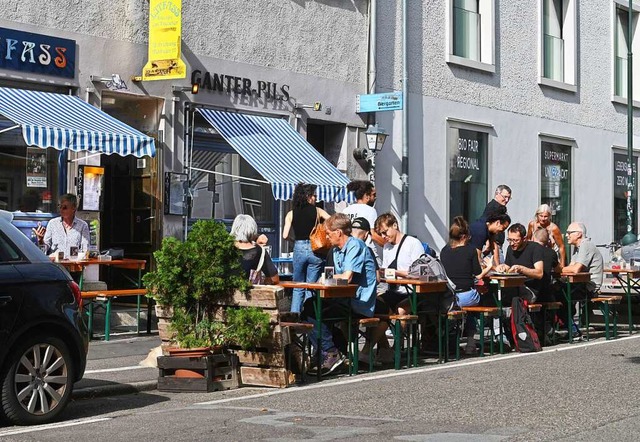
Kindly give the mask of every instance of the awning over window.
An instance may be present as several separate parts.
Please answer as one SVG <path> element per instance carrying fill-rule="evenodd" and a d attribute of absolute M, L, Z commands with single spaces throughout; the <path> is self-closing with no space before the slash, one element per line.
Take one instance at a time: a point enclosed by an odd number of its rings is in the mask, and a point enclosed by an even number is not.
<path fill-rule="evenodd" d="M 291 199 L 296 184 L 303 182 L 317 185 L 318 200 L 327 201 L 341 201 L 350 198 L 346 187 L 350 180 L 327 160 L 283 119 L 198 108 L 198 111 L 245 160 L 272 185 L 274 199 L 285 200 Z"/>
<path fill-rule="evenodd" d="M 155 155 L 155 144 L 153 139 L 85 102 L 75 96 L 37 91 L 0 87 L 0 114 L 15 123 L 21 128 L 26 145 L 44 148 L 52 147 L 59 150 L 85 151 L 108 154 L 131 155 L 138 157 Z"/>

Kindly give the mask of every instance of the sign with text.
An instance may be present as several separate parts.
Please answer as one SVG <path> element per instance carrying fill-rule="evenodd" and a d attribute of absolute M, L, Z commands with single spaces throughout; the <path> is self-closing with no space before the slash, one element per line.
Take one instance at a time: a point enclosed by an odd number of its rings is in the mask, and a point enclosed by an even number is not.
<path fill-rule="evenodd" d="M 85 211 L 99 211 L 103 210 L 103 195 L 104 175 L 105 171 L 104 167 L 80 165 L 78 168 L 77 187 L 78 203 L 78 210 Z"/>
<path fill-rule="evenodd" d="M 67 78 L 75 78 L 75 59 L 76 41 L 72 40 L 4 28 L 0 28 L 0 69 L 4 69 Z"/>
<path fill-rule="evenodd" d="M 449 212 L 450 222 L 455 217 L 460 215 L 469 220 L 476 220 L 482 213 L 487 201 L 487 165 L 489 134 L 485 132 L 452 127 L 449 132 L 447 144 L 448 148 L 449 174 Z"/>
<path fill-rule="evenodd" d="M 186 66 L 181 59 L 181 0 L 150 0 L 149 11 L 149 28 L 148 61 L 143 69 L 142 76 L 144 81 L 155 80 L 177 79 L 186 78 Z"/>
<path fill-rule="evenodd" d="M 402 92 L 392 92 L 390 93 L 385 93 L 361 95 L 356 95 L 356 113 L 369 112 L 388 111 L 403 110 L 403 103 Z"/>
<path fill-rule="evenodd" d="M 47 152 L 40 148 L 35 148 L 27 147 L 26 172 L 26 187 L 38 187 L 47 188 Z"/>
<path fill-rule="evenodd" d="M 628 172 L 628 154 L 614 153 L 613 158 L 613 174 L 614 196 L 614 240 L 619 241 L 627 232 L 627 199 L 628 183 L 630 178 Z M 632 225 L 637 226 L 637 191 L 632 192 Z M 638 157 L 633 156 L 633 172 L 637 174 Z"/>

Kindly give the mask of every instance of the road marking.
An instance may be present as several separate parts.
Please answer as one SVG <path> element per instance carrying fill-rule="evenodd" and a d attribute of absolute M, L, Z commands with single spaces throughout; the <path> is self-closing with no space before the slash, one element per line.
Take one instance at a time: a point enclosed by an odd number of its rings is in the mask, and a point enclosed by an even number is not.
<path fill-rule="evenodd" d="M 506 355 L 499 355 L 489 358 L 479 358 L 471 361 L 455 362 L 420 368 L 405 369 L 400 371 L 393 371 L 389 373 L 383 373 L 367 375 L 368 374 L 362 374 L 355 377 L 331 381 L 326 380 L 320 383 L 277 390 L 249 395 L 203 402 L 194 404 L 195 405 L 212 405 L 266 397 L 278 395 L 338 386 L 398 377 L 413 375 L 422 373 L 452 369 L 483 364 L 494 363 L 524 357 L 534 357 L 551 353 L 579 349 L 592 346 L 610 344 L 640 338 L 640 334 L 634 335 L 607 341 L 586 342 L 581 344 L 569 344 L 565 347 L 554 349 L 546 349 L 540 352 L 530 353 L 514 353 Z"/>
<path fill-rule="evenodd" d="M 59 423 L 48 424 L 35 426 L 24 428 L 10 430 L 6 430 L 0 431 L 0 437 L 42 431 L 53 429 L 75 426 L 111 420 L 112 418 L 106 417 L 108 418 L 97 418 L 82 420 L 77 420 Z"/>
<path fill-rule="evenodd" d="M 132 370 L 141 369 L 156 368 L 154 367 L 141 366 L 137 365 L 135 366 L 131 366 L 112 368 L 105 369 L 87 370 L 85 371 L 84 375 L 91 374 L 105 373 L 112 372 L 116 372 Z"/>

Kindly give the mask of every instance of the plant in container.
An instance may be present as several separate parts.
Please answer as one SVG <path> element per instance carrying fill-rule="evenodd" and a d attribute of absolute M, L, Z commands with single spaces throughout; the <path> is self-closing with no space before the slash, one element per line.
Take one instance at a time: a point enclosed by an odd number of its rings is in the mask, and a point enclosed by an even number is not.
<path fill-rule="evenodd" d="M 258 347 L 270 334 L 270 315 L 259 308 L 251 307 L 235 309 L 228 309 L 226 313 L 227 325 L 227 333 L 229 342 L 238 346 L 242 349 L 246 350 Z"/>
<path fill-rule="evenodd" d="M 229 301 L 236 290 L 245 292 L 251 287 L 241 266 L 240 252 L 234 245 L 234 239 L 226 230 L 224 224 L 211 220 L 201 220 L 195 223 L 186 241 L 180 241 L 174 238 L 164 238 L 161 249 L 154 253 L 156 268 L 144 276 L 143 281 L 150 297 L 162 306 L 172 306 L 173 312 L 170 328 L 175 334 L 175 342 L 182 348 L 223 346 L 228 343 L 227 326 L 214 318 L 216 306 Z"/>

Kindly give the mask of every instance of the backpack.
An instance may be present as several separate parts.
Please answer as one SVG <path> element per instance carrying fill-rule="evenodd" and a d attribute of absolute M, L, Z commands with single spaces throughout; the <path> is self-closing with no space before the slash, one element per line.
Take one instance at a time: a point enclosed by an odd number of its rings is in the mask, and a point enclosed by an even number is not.
<path fill-rule="evenodd" d="M 427 278 L 427 280 L 443 281 L 447 282 L 447 293 L 442 297 L 441 302 L 440 310 L 449 311 L 459 309 L 457 305 L 455 296 L 456 286 L 448 277 L 444 268 L 440 260 L 427 254 L 423 254 L 410 265 L 408 272 L 408 278 Z"/>
<path fill-rule="evenodd" d="M 528 302 L 519 297 L 514 297 L 512 300 L 511 327 L 513 339 L 516 349 L 520 352 L 534 352 L 541 351 L 541 347 L 538 336 L 536 332 L 528 311 Z"/>

